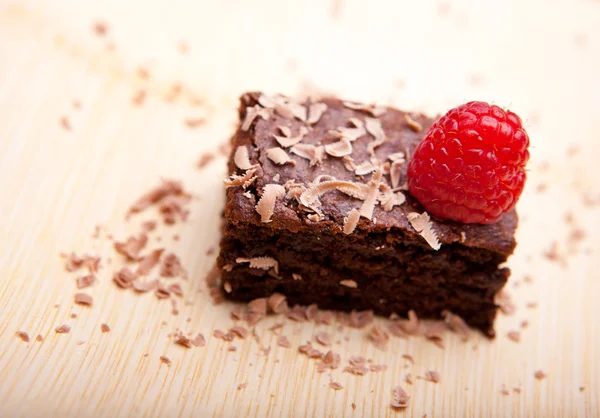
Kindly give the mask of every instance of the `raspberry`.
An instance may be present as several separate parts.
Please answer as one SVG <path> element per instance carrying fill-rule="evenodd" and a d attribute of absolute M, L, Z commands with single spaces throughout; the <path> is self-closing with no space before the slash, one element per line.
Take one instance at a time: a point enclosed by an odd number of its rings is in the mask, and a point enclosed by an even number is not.
<path fill-rule="evenodd" d="M 484 102 L 469 102 L 451 110 L 434 124 L 416 149 L 408 167 L 408 185 L 410 193 L 434 216 L 466 223 L 494 223 L 514 207 L 522 192 L 526 177 L 525 166 L 529 159 L 529 139 L 519 117 L 515 114 Z"/>

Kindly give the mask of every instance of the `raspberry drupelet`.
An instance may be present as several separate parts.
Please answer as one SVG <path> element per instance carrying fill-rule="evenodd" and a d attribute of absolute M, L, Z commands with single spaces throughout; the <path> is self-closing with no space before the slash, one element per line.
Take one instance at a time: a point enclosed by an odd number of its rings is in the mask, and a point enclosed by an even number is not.
<path fill-rule="evenodd" d="M 434 216 L 464 223 L 476 223 L 489 224 L 497 221 L 515 206 L 522 192 L 526 177 L 525 166 L 529 159 L 529 139 L 520 118 L 514 113 L 484 102 L 473 101 L 452 109 L 432 125 L 424 139 L 417 148 L 408 167 L 408 185 L 410 193 Z"/>

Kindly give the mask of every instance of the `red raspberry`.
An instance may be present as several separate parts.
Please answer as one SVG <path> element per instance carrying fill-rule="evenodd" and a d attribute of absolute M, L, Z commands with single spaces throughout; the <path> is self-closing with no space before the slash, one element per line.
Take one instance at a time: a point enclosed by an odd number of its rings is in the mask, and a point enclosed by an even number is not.
<path fill-rule="evenodd" d="M 526 177 L 525 166 L 529 159 L 529 139 L 519 117 L 515 114 L 484 102 L 470 102 L 451 110 L 434 124 L 416 149 L 408 168 L 408 184 L 410 193 L 421 202 L 428 212 L 438 217 L 468 223 L 494 223 L 514 207 L 523 189 Z"/>

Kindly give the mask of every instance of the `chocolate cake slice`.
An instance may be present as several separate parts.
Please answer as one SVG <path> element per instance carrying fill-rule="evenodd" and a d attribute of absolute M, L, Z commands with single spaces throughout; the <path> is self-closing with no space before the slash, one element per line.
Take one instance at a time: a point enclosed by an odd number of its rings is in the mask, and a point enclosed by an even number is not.
<path fill-rule="evenodd" d="M 504 215 L 499 222 L 490 225 L 464 224 L 432 219 L 406 189 L 406 162 L 433 122 L 430 118 L 393 109 L 347 102 L 334 98 L 295 100 L 281 96 L 268 96 L 258 93 L 246 93 L 241 98 L 239 127 L 232 139 L 232 153 L 229 163 L 230 178 L 225 181 L 226 189 L 225 221 L 218 262 L 226 295 L 233 300 L 247 301 L 277 292 L 284 294 L 291 304 L 317 304 L 321 309 L 354 310 L 372 309 L 377 314 L 406 316 L 411 308 L 421 318 L 440 318 L 445 310 L 461 316 L 468 324 L 481 330 L 490 337 L 494 336 L 493 323 L 497 309 L 493 296 L 506 284 L 510 270 L 500 266 L 514 250 L 517 216 L 514 210 Z"/>

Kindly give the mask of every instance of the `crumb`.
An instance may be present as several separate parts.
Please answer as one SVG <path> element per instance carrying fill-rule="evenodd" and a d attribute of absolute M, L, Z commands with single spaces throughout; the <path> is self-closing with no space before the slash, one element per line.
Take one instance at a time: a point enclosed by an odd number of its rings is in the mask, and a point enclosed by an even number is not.
<path fill-rule="evenodd" d="M 62 324 L 64 325 L 61 325 L 56 328 L 55 327 L 55 332 L 60 334 L 65 333 L 69 333 L 72 327 L 67 324 Z"/>
<path fill-rule="evenodd" d="M 74 298 L 75 303 L 78 304 L 88 306 L 92 306 L 93 304 L 93 300 L 92 296 L 89 295 L 84 293 L 75 293 Z"/>
<path fill-rule="evenodd" d="M 545 379 L 547 376 L 547 375 L 544 371 L 540 370 L 539 370 L 534 373 L 535 378 L 539 380 Z"/>
<path fill-rule="evenodd" d="M 435 383 L 438 383 L 440 380 L 440 376 L 438 372 L 434 371 L 427 371 L 425 376 L 425 380 Z"/>
<path fill-rule="evenodd" d="M 521 392 L 521 388 L 516 387 L 512 389 L 514 390 L 513 391 L 518 394 L 522 393 Z"/>
<path fill-rule="evenodd" d="M 98 36 L 105 36 L 108 32 L 108 25 L 104 22 L 99 21 L 95 23 L 94 22 L 93 29 L 94 33 Z"/>
<path fill-rule="evenodd" d="M 247 387 L 248 383 L 247 382 L 243 382 L 245 383 L 242 383 L 237 386 L 237 390 L 241 390 Z"/>
<path fill-rule="evenodd" d="M 79 342 L 78 340 L 77 345 L 82 345 L 86 342 L 82 340 L 80 341 Z"/>
<path fill-rule="evenodd" d="M 142 89 L 139 89 L 134 95 L 132 99 L 132 104 L 136 106 L 140 106 L 144 103 L 146 96 L 146 91 Z"/>
<path fill-rule="evenodd" d="M 168 357 L 164 356 L 160 356 L 160 361 L 168 366 L 169 366 L 173 363 L 172 362 Z"/>
<path fill-rule="evenodd" d="M 520 333 L 521 332 L 512 330 L 507 333 L 507 337 L 512 341 L 517 343 L 520 342 Z"/>
<path fill-rule="evenodd" d="M 520 327 L 523 329 L 527 328 L 529 324 L 527 320 L 523 320 L 520 324 Z"/>
<path fill-rule="evenodd" d="M 107 324 L 103 323 L 102 325 L 101 323 L 100 329 L 101 327 L 101 332 L 104 333 L 110 332 L 111 329 L 110 328 Z"/>
<path fill-rule="evenodd" d="M 189 51 L 189 46 L 187 42 L 185 41 L 179 41 L 177 47 L 179 52 L 183 55 L 187 55 Z"/>
<path fill-rule="evenodd" d="M 585 391 L 585 387 L 584 386 L 580 386 L 579 388 L 579 392 L 584 392 Z"/>
<path fill-rule="evenodd" d="M 137 71 L 136 72 L 139 78 L 146 80 L 150 78 L 150 73 L 146 68 L 142 67 L 138 67 Z"/>
<path fill-rule="evenodd" d="M 71 131 L 72 129 L 70 122 L 67 116 L 62 116 L 59 121 L 62 128 L 68 131 Z"/>
<path fill-rule="evenodd" d="M 75 313 L 71 313 L 70 317 L 74 319 L 77 318 L 77 314 Z"/>
<path fill-rule="evenodd" d="M 29 336 L 26 332 L 22 331 L 19 331 L 15 333 L 22 341 L 28 343 L 30 340 Z"/>
<path fill-rule="evenodd" d="M 38 334 L 36 338 L 36 341 L 41 342 L 43 341 L 43 336 L 40 334 Z"/>
<path fill-rule="evenodd" d="M 343 389 L 343 387 L 340 383 L 336 382 L 330 382 L 329 385 L 329 387 L 337 391 Z"/>
<path fill-rule="evenodd" d="M 81 102 L 79 100 L 75 99 L 74 99 L 72 103 L 74 109 L 79 110 L 82 108 Z"/>
<path fill-rule="evenodd" d="M 351 405 L 352 409 L 355 410 L 356 408 L 356 404 L 353 402 Z"/>
<path fill-rule="evenodd" d="M 402 387 L 397 386 L 392 389 L 392 400 L 390 404 L 394 408 L 407 408 L 410 397 Z"/>
<path fill-rule="evenodd" d="M 205 124 L 206 120 L 205 119 L 200 117 L 195 117 L 197 118 L 187 118 L 185 121 L 186 126 L 193 129 L 201 126 Z"/>
<path fill-rule="evenodd" d="M 527 306 L 527 308 L 533 309 L 537 308 L 538 305 L 537 302 L 528 302 L 526 306 Z"/>

